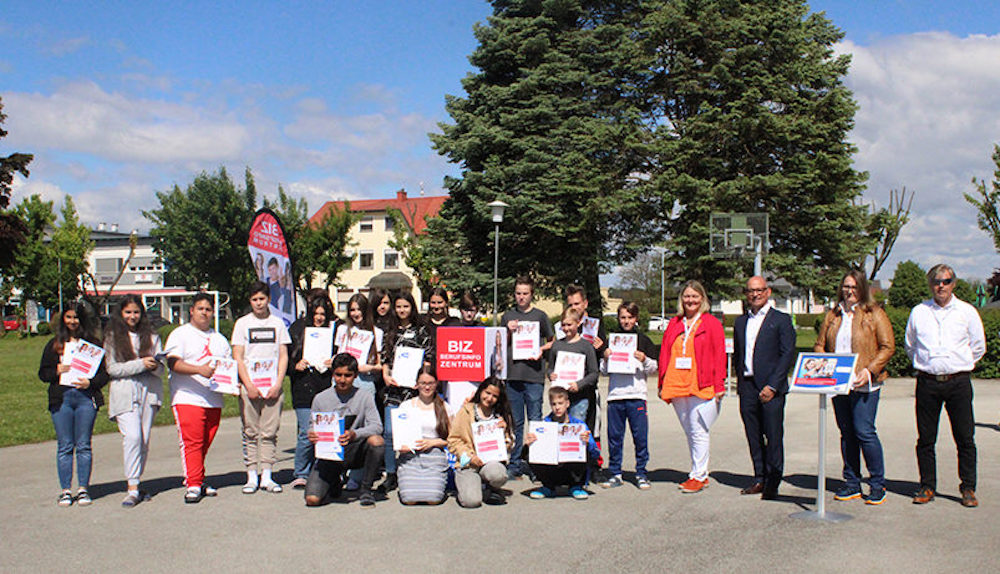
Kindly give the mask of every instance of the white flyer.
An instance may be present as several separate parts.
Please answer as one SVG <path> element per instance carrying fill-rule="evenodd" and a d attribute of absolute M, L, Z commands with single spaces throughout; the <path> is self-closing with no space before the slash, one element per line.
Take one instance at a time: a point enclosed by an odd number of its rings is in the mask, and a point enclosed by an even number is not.
<path fill-rule="evenodd" d="M 609 334 L 609 343 L 610 355 L 608 359 L 607 368 L 608 373 L 630 374 L 634 374 L 638 366 L 638 362 L 635 358 L 635 354 L 637 347 L 638 338 L 637 334 L 621 333 Z"/>
<path fill-rule="evenodd" d="M 581 433 L 587 430 L 587 426 L 582 423 L 559 424 L 559 462 L 586 462 L 587 458 L 587 450 L 588 442 L 581 439 Z"/>
<path fill-rule="evenodd" d="M 586 357 L 584 354 L 558 350 L 554 370 L 557 376 L 556 380 L 551 381 L 551 386 L 558 387 L 569 388 L 570 383 L 578 382 L 583 379 L 585 373 Z"/>
<path fill-rule="evenodd" d="M 424 350 L 420 348 L 408 347 L 400 345 L 395 348 L 392 372 L 392 376 L 398 385 L 413 388 L 415 387 L 418 374 L 423 365 Z"/>
<path fill-rule="evenodd" d="M 555 465 L 559 463 L 559 423 L 542 421 L 529 421 L 527 430 L 535 435 L 535 441 L 529 446 L 529 463 L 536 464 Z"/>
<path fill-rule="evenodd" d="M 409 447 L 411 451 L 416 451 L 416 442 L 422 438 L 422 430 L 418 419 L 414 416 L 414 412 L 410 409 L 404 407 L 392 410 L 391 415 L 391 425 L 393 444 L 393 451 L 400 452 L 403 446 Z"/>
<path fill-rule="evenodd" d="M 338 461 L 343 461 L 343 447 L 338 440 L 344 431 L 344 420 L 337 413 L 329 412 L 312 412 L 312 430 L 317 434 L 317 441 L 314 446 L 315 458 L 320 459 Z"/>
<path fill-rule="evenodd" d="M 586 316 L 582 318 L 580 326 L 580 333 L 582 338 L 592 343 L 598 336 L 600 324 L 600 320 L 596 318 Z"/>
<path fill-rule="evenodd" d="M 324 362 L 332 357 L 334 330 L 329 327 L 305 327 L 304 332 L 302 358 L 311 366 L 321 373 L 328 370 Z"/>
<path fill-rule="evenodd" d="M 212 356 L 210 359 L 209 365 L 214 365 L 215 369 L 209 383 L 209 387 L 212 391 L 224 394 L 234 395 L 238 396 L 240 393 L 237 362 L 230 358 Z"/>
<path fill-rule="evenodd" d="M 450 416 L 454 416 L 466 401 L 471 398 L 479 386 L 478 383 L 459 381 L 448 381 L 446 386 L 447 390 L 447 409 Z"/>
<path fill-rule="evenodd" d="M 61 362 L 70 366 L 70 370 L 60 376 L 59 384 L 65 386 L 73 386 L 74 382 L 80 379 L 91 379 L 96 375 L 105 353 L 104 349 L 87 341 L 81 340 L 74 344 L 66 343 Z"/>
<path fill-rule="evenodd" d="M 518 321 L 517 329 L 512 332 L 512 346 L 513 344 L 512 357 L 513 360 L 529 360 L 534 359 L 540 355 L 540 323 L 536 321 Z"/>
<path fill-rule="evenodd" d="M 252 359 L 246 363 L 247 372 L 252 382 L 261 394 L 267 393 L 271 387 L 277 384 L 277 359 Z"/>
<path fill-rule="evenodd" d="M 478 457 L 485 463 L 496 461 L 508 461 L 508 454 L 503 430 L 498 419 L 486 420 L 488 421 L 472 422 L 472 427 L 474 446 Z"/>
<path fill-rule="evenodd" d="M 374 342 L 375 336 L 375 332 L 357 329 L 350 329 L 346 337 L 341 352 L 346 352 L 352 356 L 361 364 L 367 364 L 371 348 Z"/>

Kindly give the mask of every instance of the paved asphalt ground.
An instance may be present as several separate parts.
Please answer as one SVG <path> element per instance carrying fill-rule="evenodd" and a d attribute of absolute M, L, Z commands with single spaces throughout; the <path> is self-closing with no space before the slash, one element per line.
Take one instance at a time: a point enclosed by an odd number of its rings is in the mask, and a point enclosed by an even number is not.
<path fill-rule="evenodd" d="M 676 485 L 687 477 L 688 461 L 685 439 L 671 407 L 656 399 L 650 403 L 651 491 L 640 491 L 630 484 L 612 491 L 593 487 L 591 500 L 529 500 L 527 479 L 507 483 L 511 493 L 507 506 L 462 510 L 452 498 L 439 507 L 403 507 L 393 495 L 373 509 L 362 509 L 356 502 L 306 509 L 300 491 L 243 495 L 238 418 L 224 420 L 207 462 L 211 483 L 219 487 L 219 496 L 196 505 L 183 505 L 177 437 L 173 427 L 156 427 L 144 487 L 156 493 L 153 499 L 131 510 L 119 506 L 125 491 L 118 435 L 96 436 L 91 507 L 57 508 L 57 491 L 54 442 L 0 449 L 0 572 L 204 572 L 209 571 L 262 572 L 461 572 L 655 572 L 970 572 L 997 572 L 1000 560 L 1000 381 L 978 381 L 975 388 L 980 508 L 967 510 L 959 504 L 955 448 L 944 421 L 938 446 L 939 497 L 925 507 L 910 504 L 918 476 L 914 454 L 915 429 L 911 380 L 894 380 L 884 389 L 877 421 L 887 458 L 888 498 L 882 506 L 832 501 L 840 476 L 839 435 L 830 408 L 827 427 L 827 510 L 852 514 L 853 520 L 837 524 L 792 519 L 790 513 L 814 508 L 817 465 L 818 398 L 809 394 L 791 396 L 786 407 L 786 475 L 778 502 L 738 495 L 750 479 L 751 467 L 735 397 L 726 397 L 721 417 L 712 430 L 711 487 L 699 494 L 681 494 Z M 278 466 L 280 481 L 289 481 L 295 421 L 292 412 L 285 412 L 278 441 L 284 457 Z M 633 468 L 629 438 L 624 468 Z"/>

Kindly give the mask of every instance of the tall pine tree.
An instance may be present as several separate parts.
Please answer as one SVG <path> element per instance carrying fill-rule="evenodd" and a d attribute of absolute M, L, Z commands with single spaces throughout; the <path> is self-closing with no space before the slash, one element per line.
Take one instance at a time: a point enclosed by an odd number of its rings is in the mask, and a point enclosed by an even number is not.
<path fill-rule="evenodd" d="M 699 278 L 719 291 L 734 291 L 751 269 L 751 261 L 713 260 L 709 253 L 709 213 L 714 212 L 767 212 L 770 216 L 770 253 L 764 267 L 804 288 L 816 287 L 839 278 L 845 269 L 867 251 L 871 240 L 866 235 L 867 209 L 857 204 L 866 176 L 852 168 L 853 146 L 846 139 L 856 106 L 842 80 L 848 71 L 849 56 L 834 56 L 832 46 L 843 34 L 821 14 L 810 14 L 803 0 L 678 0 L 660 2 L 643 23 L 642 34 L 648 53 L 655 55 L 650 88 L 656 100 L 656 168 L 652 184 L 677 207 L 668 224 L 669 244 L 674 256 L 667 270 L 676 278 Z"/>
<path fill-rule="evenodd" d="M 487 204 L 498 199 L 510 204 L 502 227 L 499 270 L 507 294 L 515 275 L 534 274 L 542 292 L 556 293 L 569 281 L 586 285 L 593 305 L 599 305 L 598 276 L 603 262 L 630 257 L 656 230 L 646 222 L 650 205 L 643 201 L 640 184 L 631 176 L 646 169 L 642 146 L 643 103 L 636 86 L 643 76 L 629 18 L 636 17 L 631 2 L 585 2 L 577 0 L 496 0 L 489 22 L 474 29 L 479 45 L 469 59 L 480 70 L 462 80 L 467 97 L 447 97 L 447 109 L 454 123 L 441 125 L 442 133 L 431 136 L 437 150 L 462 167 L 461 177 L 445 180 L 450 194 L 439 219 L 432 221 L 427 246 L 428 264 L 444 278 L 450 288 L 490 291 L 493 263 L 493 225 Z"/>

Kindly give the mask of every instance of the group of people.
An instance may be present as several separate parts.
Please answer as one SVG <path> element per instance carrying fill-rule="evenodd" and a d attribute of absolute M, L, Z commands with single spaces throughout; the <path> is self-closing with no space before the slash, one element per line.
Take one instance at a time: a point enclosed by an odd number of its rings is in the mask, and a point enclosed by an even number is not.
<path fill-rule="evenodd" d="M 532 499 L 552 498 L 563 488 L 575 499 L 589 498 L 588 483 L 608 488 L 622 487 L 624 438 L 628 427 L 635 447 L 634 482 L 639 490 L 649 490 L 647 380 L 655 374 L 658 397 L 673 406 L 690 448 L 690 473 L 678 487 L 685 493 L 697 493 L 709 486 L 710 429 L 722 410 L 728 362 L 723 324 L 711 314 L 708 294 L 697 280 L 685 283 L 659 346 L 638 328 L 639 307 L 627 301 L 618 306 L 616 333 L 636 336 L 627 369 L 610 369 L 612 353 L 602 321 L 587 316 L 587 293 L 577 285 L 567 287 L 565 309 L 555 326 L 533 303 L 534 283 L 528 276 L 515 279 L 514 306 L 502 315 L 501 327 L 537 334 L 537 355 L 516 359 L 508 352 L 505 381 L 490 375 L 467 397 L 443 397 L 455 388 L 435 375 L 436 330 L 442 326 L 480 326 L 477 303 L 469 293 L 461 296 L 458 318 L 449 314 L 448 294 L 440 288 L 430 292 L 428 313 L 422 316 L 409 292 L 354 295 L 342 320 L 323 289 L 308 292 L 306 313 L 288 327 L 269 310 L 272 289 L 258 281 L 249 290 L 250 313 L 236 320 L 230 342 L 212 328 L 213 299 L 202 292 L 192 297 L 189 322 L 173 330 L 162 345 L 138 296 L 123 297 L 101 340 L 84 303 L 65 309 L 40 361 L 39 378 L 49 384 L 49 408 L 56 431 L 60 506 L 90 505 L 91 434 L 105 386 L 109 386 L 108 415 L 121 429 L 127 493 L 121 505 L 132 508 L 150 496 L 140 488 L 154 418 L 163 403 L 162 369 L 169 368 L 171 403 L 179 436 L 187 504 L 218 494 L 205 480 L 204 460 L 219 425 L 224 398 L 211 381 L 220 360 L 233 359 L 237 366 L 245 483 L 241 492 L 283 492 L 274 475 L 284 378 L 288 374 L 298 429 L 291 487 L 303 490 L 306 506 L 320 506 L 348 491 L 356 491 L 360 505 L 371 508 L 383 494 L 396 489 L 403 504 L 440 504 L 451 490 L 462 507 L 505 503 L 503 484 L 524 475 L 541 484 L 529 493 Z M 906 350 L 918 372 L 916 394 L 920 488 L 912 501 L 927 503 L 936 495 L 934 446 L 941 407 L 946 406 L 958 450 L 963 506 L 975 506 L 976 456 L 970 372 L 985 352 L 983 328 L 976 309 L 952 296 L 955 274 L 949 266 L 937 265 L 927 274 L 933 297 L 912 310 L 906 333 Z M 814 351 L 858 354 L 851 392 L 832 399 L 841 438 L 844 486 L 834 495 L 838 501 L 862 498 L 862 454 L 870 477 L 866 503 L 876 505 L 886 500 L 883 451 L 874 425 L 880 390 L 894 346 L 892 327 L 884 311 L 873 301 L 863 274 L 852 270 L 840 282 L 837 305 L 823 319 Z M 751 277 L 745 287 L 748 311 L 735 320 L 732 364 L 755 477 L 740 493 L 774 500 L 783 476 L 783 415 L 796 337 L 790 316 L 772 307 L 769 287 L 762 277 Z M 533 421 L 578 425 L 582 459 L 555 464 L 532 461 L 540 437 L 527 424 Z M 72 348 L 82 341 L 104 345 L 104 359 L 94 375 L 66 382 Z M 320 436 L 312 421 L 332 413 L 342 422 L 339 460 L 315 457 Z M 335 334 L 326 359 L 318 364 L 303 356 L 309 327 L 330 328 Z M 393 377 L 399 348 L 422 352 L 423 363 L 412 387 Z M 502 429 L 502 457 L 478 451 L 474 432 L 486 422 Z M 601 456 L 598 376 L 606 374 L 607 468 Z M 393 418 L 406 417 L 420 428 L 420 439 L 394 445 Z M 583 374 L 568 380 L 555 366 L 560 352 L 582 356 Z M 363 351 L 347 348 L 359 333 L 372 341 Z M 277 367 L 264 376 L 249 364 L 272 363 Z M 542 418 L 542 401 L 547 381 L 550 413 Z M 71 493 L 74 454 L 79 490 Z"/>

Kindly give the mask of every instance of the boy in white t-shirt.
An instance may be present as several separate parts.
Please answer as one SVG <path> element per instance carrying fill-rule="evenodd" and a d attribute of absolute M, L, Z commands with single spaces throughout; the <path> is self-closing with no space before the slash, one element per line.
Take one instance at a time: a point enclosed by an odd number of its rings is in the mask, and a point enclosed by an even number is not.
<path fill-rule="evenodd" d="M 240 411 L 243 428 L 242 435 L 244 462 L 247 469 L 247 481 L 242 490 L 246 494 L 253 494 L 258 488 L 275 493 L 282 492 L 282 487 L 272 479 L 272 470 L 277 455 L 277 434 L 280 423 L 280 413 L 283 396 L 282 385 L 288 362 L 287 346 L 291 340 L 283 320 L 271 314 L 269 310 L 269 288 L 265 283 L 258 281 L 251 284 L 249 300 L 252 312 L 242 317 L 235 323 L 232 336 L 233 357 L 237 361 L 241 386 Z M 258 484 L 258 471 L 262 472 Z"/>
<path fill-rule="evenodd" d="M 170 385 L 172 407 L 180 438 L 182 459 L 186 490 L 184 497 L 185 503 L 198 503 L 205 496 L 216 496 L 216 489 L 204 482 L 205 474 L 204 461 L 210 446 L 218 429 L 223 405 L 223 396 L 209 388 L 209 382 L 215 370 L 211 357 L 227 358 L 231 356 L 229 342 L 211 327 L 213 312 L 213 298 L 205 293 L 199 293 L 194 296 L 190 309 L 190 322 L 172 331 L 167 339 L 165 351 L 170 372 Z"/>

